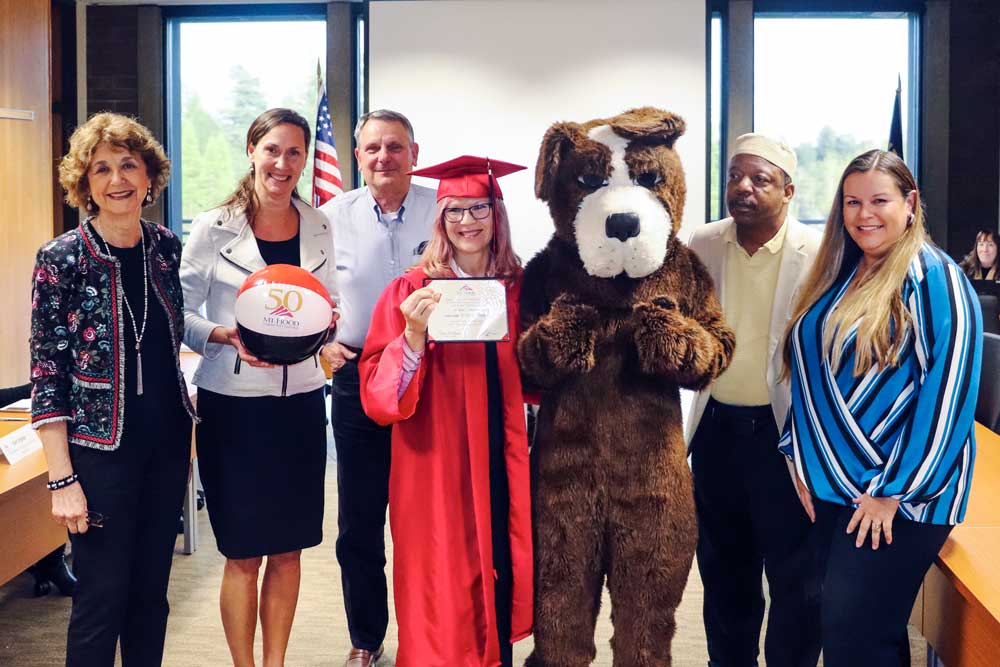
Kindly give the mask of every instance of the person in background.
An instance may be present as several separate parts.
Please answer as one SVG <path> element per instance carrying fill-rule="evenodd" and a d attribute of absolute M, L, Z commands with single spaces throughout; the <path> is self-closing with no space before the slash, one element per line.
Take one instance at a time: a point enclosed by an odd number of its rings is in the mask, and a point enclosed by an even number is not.
<path fill-rule="evenodd" d="M 388 285 L 375 307 L 359 367 L 364 411 L 377 423 L 392 426 L 392 467 L 390 475 L 389 504 L 394 551 L 394 599 L 399 637 L 396 667 L 511 667 L 512 643 L 532 633 L 533 575 L 528 450 L 517 350 L 521 264 L 511 247 L 509 222 L 496 178 L 525 168 L 490 159 L 465 156 L 412 173 L 440 179 L 434 230 L 419 265 Z M 508 337 L 498 342 L 428 342 L 428 320 L 442 296 L 424 283 L 427 278 L 495 278 L 505 282 Z"/>
<path fill-rule="evenodd" d="M 142 206 L 152 204 L 168 182 L 170 163 L 149 130 L 131 118 L 101 112 L 76 129 L 58 171 L 69 205 L 87 210 L 80 226 L 41 246 L 33 274 L 31 339 L 32 421 L 41 438 L 48 467 L 54 518 L 69 530 L 77 583 L 69 622 L 66 665 L 112 667 L 119 641 L 123 666 L 161 665 L 168 612 L 167 590 L 178 518 L 189 470 L 192 408 L 180 364 L 180 345 L 184 330 L 182 293 L 178 273 L 182 243 L 170 230 L 141 218 Z"/>
<path fill-rule="evenodd" d="M 743 667 L 756 664 L 765 609 L 762 574 L 766 575 L 770 599 L 764 650 L 768 667 L 815 667 L 820 649 L 818 581 L 809 578 L 811 524 L 798 503 L 787 465 L 775 449 L 790 401 L 788 382 L 780 382 L 781 355 L 778 343 L 787 325 L 792 298 L 804 279 L 819 247 L 819 235 L 788 214 L 797 162 L 794 152 L 784 143 L 757 133 L 738 137 L 727 170 L 726 197 L 730 218 L 700 226 L 688 243 L 711 274 L 726 320 L 736 333 L 736 350 L 730 367 L 694 399 L 687 428 L 699 529 L 697 560 L 704 587 L 703 615 L 711 667 Z"/>
<path fill-rule="evenodd" d="M 10 387 L 0 388 L 0 408 L 4 407 L 21 400 L 30 398 L 32 386 L 30 382 L 25 384 Z"/>
<path fill-rule="evenodd" d="M 959 264 L 970 280 L 980 281 L 984 280 L 1000 282 L 1000 274 L 997 270 L 997 258 L 998 250 L 996 233 L 989 230 L 981 230 L 977 233 L 975 245 L 968 255 Z"/>
<path fill-rule="evenodd" d="M 917 184 L 904 162 L 896 154 L 875 149 L 853 159 L 841 177 L 819 252 L 796 303 L 783 348 L 786 373 L 791 377 L 792 406 L 779 447 L 794 463 L 799 498 L 807 514 L 816 521 L 824 581 L 822 589 L 822 640 L 824 667 L 900 667 L 910 665 L 907 621 L 924 576 L 953 528 L 965 516 L 975 455 L 974 424 L 982 351 L 982 321 L 977 298 L 959 266 L 928 240 Z"/>
<path fill-rule="evenodd" d="M 369 419 L 362 410 L 357 363 L 376 301 L 388 283 L 402 275 L 418 261 L 430 235 L 435 209 L 434 190 L 411 183 L 410 171 L 417 164 L 418 148 L 410 121 L 399 112 L 382 109 L 362 115 L 354 131 L 355 147 L 354 153 L 366 185 L 336 197 L 319 209 L 327 215 L 336 243 L 336 265 L 344 321 L 338 328 L 336 342 L 323 352 L 333 371 L 331 411 L 337 461 L 338 517 L 337 559 L 340 565 L 345 608 L 352 647 L 344 667 L 373 667 L 380 657 L 388 623 L 388 613 L 384 535 L 389 483 L 391 429 Z"/>
<path fill-rule="evenodd" d="M 267 667 L 283 666 L 299 593 L 301 550 L 322 542 L 326 453 L 325 376 L 316 358 L 281 368 L 263 363 L 245 349 L 236 330 L 234 312 L 237 292 L 249 275 L 273 263 L 300 266 L 320 279 L 336 303 L 338 299 L 332 240 L 326 218 L 300 199 L 295 187 L 305 166 L 310 140 L 308 121 L 290 109 L 276 108 L 264 112 L 249 125 L 245 148 L 250 168 L 220 207 L 196 216 L 181 262 L 187 344 L 203 356 L 194 377 L 201 420 L 196 432 L 200 472 L 210 519 L 220 552 L 226 557 L 220 593 L 221 620 L 235 667 L 254 666 L 254 638 L 259 615 L 263 637 L 263 664 Z M 261 567 L 266 557 L 263 580 L 258 591 Z M 244 362 L 237 375 L 236 360 Z"/>

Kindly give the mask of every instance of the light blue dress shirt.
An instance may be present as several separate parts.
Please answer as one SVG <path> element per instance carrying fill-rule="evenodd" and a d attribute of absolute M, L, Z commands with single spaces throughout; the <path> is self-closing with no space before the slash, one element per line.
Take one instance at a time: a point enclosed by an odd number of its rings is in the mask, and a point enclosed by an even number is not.
<path fill-rule="evenodd" d="M 393 218 L 388 223 L 367 186 L 339 195 L 319 209 L 329 218 L 334 241 L 337 282 L 341 298 L 340 306 L 341 318 L 338 322 L 336 339 L 343 344 L 358 348 L 362 347 L 367 334 L 373 309 L 384 288 L 394 279 L 402 275 L 418 261 L 431 232 L 436 206 L 436 190 L 411 184 L 410 190 Z"/>

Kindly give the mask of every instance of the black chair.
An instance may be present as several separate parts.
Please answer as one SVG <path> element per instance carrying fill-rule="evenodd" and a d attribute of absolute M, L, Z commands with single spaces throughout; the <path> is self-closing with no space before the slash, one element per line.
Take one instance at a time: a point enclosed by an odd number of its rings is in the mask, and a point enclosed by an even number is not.
<path fill-rule="evenodd" d="M 1000 334 L 1000 319 L 997 318 L 1000 313 L 1000 303 L 997 296 L 980 293 L 977 294 L 980 302 L 982 312 L 984 333 Z"/>
<path fill-rule="evenodd" d="M 996 432 L 1000 430 L 1000 336 L 992 333 L 984 333 L 982 367 L 979 392 L 975 415 L 976 421 Z"/>

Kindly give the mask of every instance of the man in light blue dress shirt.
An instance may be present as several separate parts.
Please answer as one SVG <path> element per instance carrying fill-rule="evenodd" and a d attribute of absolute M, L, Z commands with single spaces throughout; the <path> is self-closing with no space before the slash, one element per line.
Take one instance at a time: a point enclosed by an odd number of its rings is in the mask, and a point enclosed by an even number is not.
<path fill-rule="evenodd" d="M 384 528 L 388 497 L 391 427 L 378 426 L 364 414 L 360 400 L 357 358 L 363 346 L 374 307 L 385 286 L 417 262 L 429 237 L 436 208 L 435 190 L 411 184 L 408 173 L 416 166 L 419 147 L 414 140 L 412 125 L 406 117 L 394 111 L 378 110 L 361 116 L 355 130 L 355 153 L 366 185 L 336 197 L 320 208 L 329 218 L 334 236 L 336 269 L 341 298 L 336 343 L 327 347 L 324 356 L 334 370 L 331 401 L 338 476 L 338 535 L 336 551 L 341 570 L 345 606 L 352 646 L 344 667 L 374 667 L 380 658 L 388 621 Z"/>

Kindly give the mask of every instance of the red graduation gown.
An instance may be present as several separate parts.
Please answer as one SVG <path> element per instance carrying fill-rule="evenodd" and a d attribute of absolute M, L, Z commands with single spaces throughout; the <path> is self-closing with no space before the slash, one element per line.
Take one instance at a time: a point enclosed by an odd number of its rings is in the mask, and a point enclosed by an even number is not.
<path fill-rule="evenodd" d="M 494 570 L 492 557 L 485 351 L 483 343 L 429 344 L 419 367 L 402 398 L 397 398 L 402 362 L 404 319 L 398 307 L 405 298 L 422 285 L 426 275 L 416 268 L 389 284 L 376 305 L 360 362 L 361 398 L 366 414 L 381 425 L 393 424 L 389 503 L 393 551 L 394 599 L 398 630 L 397 667 L 494 667 L 500 664 L 494 602 Z M 511 640 L 516 641 L 532 633 L 533 571 L 528 452 L 521 383 L 515 345 L 519 331 L 519 279 L 507 287 L 510 341 L 496 344 L 503 402 L 504 444 L 510 499 L 509 522 L 513 578 Z"/>

